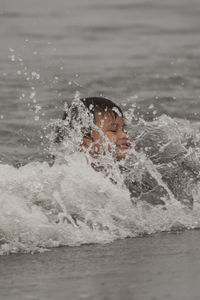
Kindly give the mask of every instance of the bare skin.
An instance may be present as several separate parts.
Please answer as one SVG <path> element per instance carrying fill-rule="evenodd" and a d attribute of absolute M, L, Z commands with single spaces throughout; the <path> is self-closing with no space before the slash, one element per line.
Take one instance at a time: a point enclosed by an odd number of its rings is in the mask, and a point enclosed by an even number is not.
<path fill-rule="evenodd" d="M 128 135 L 126 130 L 126 126 L 122 117 L 120 116 L 116 116 L 113 111 L 104 112 L 100 112 L 96 111 L 94 117 L 95 125 L 99 127 L 103 133 L 105 137 L 107 137 L 114 147 L 114 155 L 117 160 L 125 159 L 127 152 L 131 145 L 131 139 Z M 83 147 L 87 148 L 91 147 L 90 154 L 94 156 L 99 154 L 102 149 L 104 154 L 107 154 L 104 146 L 104 139 L 100 133 L 100 130 L 92 130 L 91 137 L 83 137 Z M 111 145 L 108 146 L 108 151 L 111 152 Z"/>

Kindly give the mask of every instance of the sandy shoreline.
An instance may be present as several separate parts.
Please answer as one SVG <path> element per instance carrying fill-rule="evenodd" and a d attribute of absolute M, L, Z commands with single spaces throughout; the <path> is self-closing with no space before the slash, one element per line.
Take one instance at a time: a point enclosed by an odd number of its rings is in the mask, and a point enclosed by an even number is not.
<path fill-rule="evenodd" d="M 52 250 L 42 254 L 16 254 L 0 257 L 0 299 L 41 299 L 114 299 L 140 299 L 144 300 L 149 299 L 153 300 L 160 299 L 189 300 L 199 299 L 200 289 L 199 281 L 200 277 L 200 231 L 188 231 L 178 234 L 169 234 L 165 233 L 149 237 L 130 239 L 117 241 L 111 244 L 103 245 L 86 245 L 78 247 L 64 247 Z"/>

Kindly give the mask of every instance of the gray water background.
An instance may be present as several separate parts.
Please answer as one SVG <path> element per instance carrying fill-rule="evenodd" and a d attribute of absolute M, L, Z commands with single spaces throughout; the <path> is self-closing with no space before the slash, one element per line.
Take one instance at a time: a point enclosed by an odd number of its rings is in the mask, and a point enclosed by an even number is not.
<path fill-rule="evenodd" d="M 164 233 L 157 236 L 142 238 L 130 239 L 118 241 L 108 245 L 87 245 L 80 247 L 65 247 L 52 250 L 48 253 L 38 254 L 33 255 L 29 254 L 16 254 L 9 256 L 3 256 L 0 260 L 0 269 L 1 273 L 0 282 L 0 298 L 3 300 L 23 300 L 21 299 L 38 300 L 54 299 L 63 300 L 81 300 L 85 299 L 92 300 L 177 300 L 199 300 L 199 294 L 200 264 L 199 255 L 200 240 L 199 237 L 200 231 L 188 231 L 181 234 L 168 234 Z"/>
<path fill-rule="evenodd" d="M 199 0 L 137 0 L 103 0 L 56 0 L 0 0 L 0 160 L 4 163 L 26 162 L 45 158 L 43 140 L 43 128 L 53 118 L 61 118 L 64 100 L 70 100 L 78 89 L 83 97 L 102 94 L 121 104 L 125 103 L 129 106 L 136 101 L 147 118 L 152 113 L 148 106 L 153 103 L 159 114 L 166 113 L 173 117 L 184 118 L 194 121 L 199 121 L 200 92 L 199 86 L 200 70 L 200 4 Z M 45 254 L 19 254 L 1 257 L 0 262 L 0 299 L 133 299 L 154 300 L 158 299 L 191 300 L 199 299 L 199 231 L 192 231 L 179 235 L 169 235 L 165 234 L 148 238 L 124 240 L 108 245 L 88 245 L 76 248 L 64 247 Z M 41 75 L 39 79 L 32 78 L 32 71 Z M 35 104 L 30 96 L 35 89 Z M 37 105 L 42 106 L 41 110 L 37 113 Z"/>
<path fill-rule="evenodd" d="M 64 101 L 70 101 L 77 90 L 84 96 L 104 95 L 121 104 L 128 104 L 137 103 L 146 117 L 153 113 L 149 106 L 153 103 L 158 114 L 166 113 L 173 117 L 185 118 L 191 120 L 199 120 L 200 96 L 199 80 L 200 76 L 200 0 L 170 0 L 166 1 L 158 0 L 109 0 L 105 1 L 91 0 L 59 0 L 55 1 L 35 0 L 0 0 L 0 160 L 4 163 L 27 162 L 35 159 L 40 160 L 45 158 L 43 140 L 44 132 L 43 128 L 53 119 L 61 117 Z M 37 92 L 34 98 L 29 97 L 33 91 Z M 32 71 L 41 75 L 38 80 Z"/>

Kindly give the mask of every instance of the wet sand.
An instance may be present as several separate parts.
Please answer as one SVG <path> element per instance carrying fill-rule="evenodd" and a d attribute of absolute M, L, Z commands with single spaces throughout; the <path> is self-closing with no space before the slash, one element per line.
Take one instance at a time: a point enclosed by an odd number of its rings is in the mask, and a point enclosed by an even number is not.
<path fill-rule="evenodd" d="M 164 299 L 185 300 L 191 300 L 200 299 L 200 231 L 186 231 L 179 234 L 171 234 L 165 233 L 148 237 L 129 239 L 117 241 L 111 244 L 101 245 L 86 245 L 78 247 L 66 247 L 58 248 L 42 254 L 16 254 L 0 257 L 0 299 L 21 299 L 61 299 L 93 299 L 98 300 L 103 299 L 114 300 L 123 299 L 160 300 Z"/>

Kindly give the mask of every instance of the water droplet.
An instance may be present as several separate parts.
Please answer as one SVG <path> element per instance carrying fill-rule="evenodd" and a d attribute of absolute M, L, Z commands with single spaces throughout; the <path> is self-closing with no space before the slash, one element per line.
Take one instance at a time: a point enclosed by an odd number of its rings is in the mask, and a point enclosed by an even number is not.
<path fill-rule="evenodd" d="M 10 59 L 11 57 L 11 61 L 15 61 L 15 55 L 11 55 Z"/>
<path fill-rule="evenodd" d="M 34 117 L 35 121 L 39 121 L 40 117 L 39 119 L 39 116 L 36 116 Z"/>
<path fill-rule="evenodd" d="M 149 109 L 153 109 L 154 108 L 154 104 L 150 104 L 149 107 Z"/>

